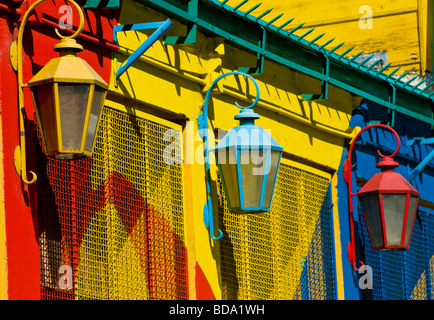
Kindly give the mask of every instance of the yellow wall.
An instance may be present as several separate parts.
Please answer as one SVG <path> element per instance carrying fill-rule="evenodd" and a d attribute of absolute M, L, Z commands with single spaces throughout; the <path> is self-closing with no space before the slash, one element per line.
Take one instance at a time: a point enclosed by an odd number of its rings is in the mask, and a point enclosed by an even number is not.
<path fill-rule="evenodd" d="M 293 22 L 284 28 L 289 30 L 301 23 L 306 24 L 294 34 L 300 35 L 313 27 L 317 29 L 305 38 L 310 40 L 325 32 L 327 34 L 317 43 L 321 44 L 332 38 L 337 38 L 326 47 L 330 49 L 342 42 L 346 44 L 335 52 L 340 54 L 354 45 L 353 55 L 360 51 L 367 53 L 388 51 L 388 63 L 392 63 L 392 68 L 401 67 L 400 71 L 411 70 L 424 73 L 426 69 L 432 71 L 431 58 L 432 19 L 431 18 L 432 8 L 429 0 L 387 0 L 375 1 L 357 0 L 343 1 L 339 0 L 323 1 L 313 1 L 297 0 L 293 1 L 277 0 L 252 0 L 239 9 L 245 11 L 257 3 L 262 2 L 261 6 L 250 14 L 258 15 L 270 8 L 275 9 L 263 19 L 267 22 L 282 12 L 285 15 L 273 23 L 278 26 L 290 18 L 295 18 Z M 359 19 L 368 13 L 364 6 L 372 7 L 372 28 L 359 27 Z M 226 4 L 233 6 L 240 2 L 239 0 L 230 0 Z"/>
<path fill-rule="evenodd" d="M 421 59 L 422 73 L 426 70 L 433 72 L 433 51 L 432 47 L 433 41 L 433 2 L 428 0 L 418 0 L 419 16 L 418 14 L 419 24 L 419 34 L 421 53 Z"/>
<path fill-rule="evenodd" d="M 256 123 L 266 128 L 272 128 L 272 133 L 288 153 L 311 161 L 332 170 L 336 169 L 340 159 L 340 153 L 335 155 L 334 150 L 340 150 L 344 138 L 352 137 L 347 131 L 353 101 L 350 94 L 335 88 L 331 88 L 329 100 L 320 103 L 300 100 L 300 94 L 320 92 L 319 82 L 308 77 L 294 72 L 277 64 L 266 62 L 264 74 L 256 77 L 261 90 L 261 99 L 256 110 L 263 117 Z M 111 87 L 113 91 L 127 97 L 144 102 L 158 109 L 171 112 L 180 119 L 187 118 L 195 121 L 201 109 L 205 91 L 212 81 L 223 72 L 234 70 L 240 65 L 252 59 L 251 55 L 225 44 L 220 44 L 221 39 L 199 37 L 196 46 L 178 46 L 164 45 L 160 40 L 146 52 L 144 58 L 137 61 L 117 82 L 113 80 Z M 245 81 L 238 82 L 236 78 L 228 77 L 219 82 L 219 91 L 224 94 L 214 94 L 214 107 L 210 108 L 209 117 L 214 128 L 229 129 L 238 123 L 232 120 L 238 109 L 234 105 L 235 101 L 246 104 L 252 101 L 255 94 L 253 85 L 249 85 L 248 100 L 245 94 L 246 90 Z M 160 21 L 167 18 L 149 10 L 133 10 L 139 4 L 126 1 L 124 4 L 120 24 L 133 23 L 140 21 Z M 118 32 L 120 46 L 134 50 L 147 38 L 146 32 Z M 328 150 L 332 156 L 325 158 L 320 155 L 321 150 Z M 118 66 L 127 55 L 117 53 Z M 180 29 L 175 22 L 175 27 L 166 34 L 175 34 Z M 134 13 L 128 17 L 128 5 Z M 142 13 L 142 17 L 135 16 Z"/>
<path fill-rule="evenodd" d="M 186 241 L 189 257 L 190 298 L 195 298 L 194 287 L 195 261 L 201 266 L 217 299 L 221 298 L 219 278 L 219 257 L 218 242 L 212 241 L 203 222 L 203 207 L 206 201 L 206 194 L 203 164 L 195 159 L 195 155 L 202 153 L 202 141 L 197 134 L 197 117 L 201 111 L 205 93 L 211 82 L 224 72 L 236 70 L 240 65 L 244 66 L 251 61 L 253 67 L 256 57 L 227 44 L 220 38 L 207 38 L 199 32 L 196 45 L 165 45 L 160 39 L 116 81 L 113 73 L 108 99 L 132 106 L 179 123 L 183 126 L 185 142 L 184 191 L 186 207 Z M 271 135 L 284 147 L 285 157 L 331 173 L 335 172 L 339 166 L 344 140 L 352 137 L 352 132 L 347 130 L 353 105 L 352 96 L 344 91 L 331 87 L 328 100 L 319 102 L 301 100 L 300 95 L 304 93 L 320 93 L 320 82 L 273 63 L 266 61 L 264 74 L 256 76 L 261 92 L 261 99 L 255 110 L 261 117 L 256 123 L 266 129 L 271 129 Z M 226 77 L 220 81 L 209 106 L 210 128 L 228 130 L 239 123 L 233 119 L 238 112 L 235 102 L 245 105 L 251 104 L 256 94 L 251 83 L 247 87 L 245 80 L 234 77 Z M 119 24 L 125 24 L 164 21 L 166 17 L 130 0 L 125 0 L 123 5 Z M 114 56 L 113 72 L 154 30 L 119 32 L 117 35 L 121 49 Z M 182 35 L 186 27 L 172 19 L 174 25 L 166 35 Z"/>

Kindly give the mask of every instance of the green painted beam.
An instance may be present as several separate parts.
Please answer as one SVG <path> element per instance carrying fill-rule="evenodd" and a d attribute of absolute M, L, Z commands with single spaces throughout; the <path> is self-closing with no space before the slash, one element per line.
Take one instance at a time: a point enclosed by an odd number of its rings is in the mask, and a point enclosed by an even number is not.
<path fill-rule="evenodd" d="M 170 36 L 166 37 L 165 42 L 167 44 L 195 44 L 196 42 L 197 26 L 195 22 L 189 21 L 187 24 L 187 35 L 183 37 L 174 36 Z M 199 0 L 189 0 L 188 3 L 188 13 L 192 15 L 194 17 L 196 17 L 198 12 L 198 6 Z"/>
<path fill-rule="evenodd" d="M 86 3 L 84 4 L 84 8 L 119 8 L 120 4 L 120 0 L 86 0 Z"/>
<path fill-rule="evenodd" d="M 399 112 L 427 123 L 434 125 L 433 112 L 433 103 L 431 93 L 414 87 L 365 65 L 366 61 L 357 64 L 353 59 L 333 53 L 341 44 L 331 50 L 326 50 L 324 45 L 319 45 L 312 41 L 303 40 L 303 36 L 294 35 L 294 30 L 286 31 L 282 28 L 270 24 L 241 10 L 247 1 L 243 1 L 236 8 L 225 5 L 226 1 L 211 0 L 198 2 L 197 15 L 189 14 L 188 2 L 176 0 L 135 0 L 183 23 L 195 23 L 200 31 L 208 36 L 219 36 L 224 38 L 232 45 L 299 72 L 372 101 L 389 109 L 394 112 Z M 262 36 L 267 39 L 265 48 L 261 45 L 261 35 L 257 35 L 258 25 L 266 31 Z M 326 56 L 330 59 L 328 76 L 323 71 L 323 62 Z M 292 19 L 287 21 L 284 25 L 289 24 Z M 324 43 L 330 43 L 330 39 Z"/>

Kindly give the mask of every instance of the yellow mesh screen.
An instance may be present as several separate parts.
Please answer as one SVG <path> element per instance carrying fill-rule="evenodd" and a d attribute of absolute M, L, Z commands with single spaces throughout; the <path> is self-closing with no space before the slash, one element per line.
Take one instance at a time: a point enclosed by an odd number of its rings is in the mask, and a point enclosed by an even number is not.
<path fill-rule="evenodd" d="M 168 163 L 164 153 L 170 150 L 178 160 L 182 158 L 181 132 L 158 123 L 105 107 L 103 112 L 92 159 L 60 160 L 39 156 L 39 174 L 38 199 L 40 226 L 41 278 L 42 299 L 187 299 L 186 250 L 184 243 L 184 222 L 181 161 Z M 61 266 L 70 266 L 73 273 L 73 288 L 65 288 L 63 274 L 58 272 Z M 172 142 L 164 137 L 168 129 L 171 133 Z"/>
<path fill-rule="evenodd" d="M 410 297 L 411 300 L 427 300 L 427 287 L 426 283 L 427 281 L 426 276 L 426 272 L 424 271 L 421 275 Z"/>
<path fill-rule="evenodd" d="M 233 214 L 228 211 L 222 186 L 219 182 L 220 218 L 224 235 L 220 245 L 222 265 L 221 272 L 222 273 L 223 299 L 302 299 L 301 288 L 302 271 L 306 269 L 308 254 L 310 260 L 315 259 L 316 268 L 324 263 L 332 265 L 334 260 L 330 254 L 330 261 L 325 261 L 322 253 L 314 253 L 321 250 L 321 244 L 315 246 L 314 235 L 321 210 L 329 185 L 329 179 L 285 164 L 281 164 L 275 190 L 271 211 L 267 213 L 255 214 Z M 320 276 L 313 281 L 315 290 L 325 290 L 326 285 L 325 279 Z M 322 295 L 314 296 L 319 299 Z"/>

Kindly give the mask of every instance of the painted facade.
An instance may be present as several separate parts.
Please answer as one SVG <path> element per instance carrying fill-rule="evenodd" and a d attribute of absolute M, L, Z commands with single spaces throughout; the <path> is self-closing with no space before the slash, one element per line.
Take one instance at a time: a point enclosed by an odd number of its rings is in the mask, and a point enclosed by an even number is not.
<path fill-rule="evenodd" d="M 316 28 L 306 39 L 312 39 L 324 32 L 336 40 L 329 47 L 344 42 L 346 44 L 335 52 L 340 53 L 354 46 L 353 53 L 363 50 L 365 54 L 377 52 L 382 55 L 384 65 L 391 62 L 394 67 L 401 67 L 400 71 L 410 70 L 423 76 L 426 71 L 432 72 L 432 49 L 430 45 L 432 40 L 432 2 L 424 0 L 404 1 L 361 1 L 353 0 L 344 2 L 338 1 L 307 2 L 303 1 L 279 2 L 263 2 L 265 6 L 258 7 L 256 11 L 258 15 L 273 7 L 272 15 L 283 13 L 289 14 L 294 18 L 294 23 L 305 23 L 296 34 L 301 34 L 312 28 Z M 236 4 L 236 1 L 232 1 L 228 3 Z"/>
<path fill-rule="evenodd" d="M 407 70 L 427 78 L 432 69 L 429 29 L 432 8 L 425 1 L 418 1 L 408 10 L 391 2 L 373 6 L 374 22 L 393 32 L 402 27 L 389 25 L 393 15 L 401 15 L 412 22 L 399 47 L 385 37 L 378 44 L 354 35 L 347 26 L 360 30 L 358 22 L 362 14 L 341 7 L 326 18 L 308 5 L 288 7 L 282 1 L 274 6 L 277 13 L 266 13 L 272 5 L 266 2 L 255 8 L 258 3 L 227 1 L 126 0 L 102 2 L 78 1 L 84 7 L 85 29 L 77 40 L 85 49 L 80 54 L 110 85 L 102 112 L 93 157 L 74 160 L 63 160 L 44 157 L 29 91 L 25 90 L 27 153 L 28 169 L 38 173 L 38 182 L 32 185 L 23 184 L 14 167 L 14 151 L 19 139 L 16 74 L 7 51 L 0 56 L 2 154 L 0 200 L 0 298 L 5 299 L 289 299 L 432 299 L 432 209 L 432 165 L 428 166 L 411 181 L 422 195 L 411 249 L 403 253 L 378 253 L 371 250 L 357 200 L 358 255 L 373 271 L 373 289 L 362 289 L 359 281 L 365 276 L 353 270 L 347 259 L 349 232 L 346 186 L 342 177 L 342 164 L 346 157 L 349 143 L 358 129 L 374 122 L 386 123 L 397 130 L 401 138 L 400 171 L 404 177 L 430 154 L 433 121 L 431 90 L 423 84 L 394 81 Z M 207 89 L 219 75 L 234 70 L 249 72 L 257 79 L 261 96 L 255 111 L 261 117 L 256 123 L 269 131 L 284 149 L 271 212 L 257 215 L 236 215 L 228 211 L 223 188 L 215 163 L 211 164 L 211 188 L 215 206 L 215 225 L 223 231 L 223 239 L 213 240 L 204 224 L 203 213 L 206 197 L 203 145 L 197 123 Z M 51 49 L 59 41 L 53 29 L 62 21 L 77 26 L 77 14 L 59 9 L 65 2 L 57 0 L 43 3 L 31 18 L 24 37 L 24 79 L 25 83 L 52 58 L 59 55 Z M 234 76 L 223 79 L 212 94 L 209 117 L 213 145 L 224 133 L 237 124 L 235 102 L 248 106 L 256 95 L 254 86 L 242 77 Z M 374 131 L 357 144 L 353 176 L 359 187 L 376 172 L 376 147 L 384 153 L 394 149 L 395 140 L 380 131 Z M 16 24 L 29 5 L 28 1 L 9 1 L 0 2 L 1 48 L 10 48 L 16 34 Z M 155 30 L 127 28 L 122 31 L 113 30 L 115 26 L 167 21 L 174 25 L 117 78 L 118 69 Z M 355 53 L 389 52 L 387 64 L 358 60 L 347 50 L 353 46 Z M 348 39 L 346 46 L 322 45 L 336 35 L 336 45 Z M 292 21 L 278 14 L 291 10 L 296 20 Z M 392 77 L 394 65 L 403 67 Z M 376 27 L 369 32 L 384 33 Z M 319 28 L 309 32 L 311 25 Z M 382 68 L 392 62 L 392 68 Z"/>

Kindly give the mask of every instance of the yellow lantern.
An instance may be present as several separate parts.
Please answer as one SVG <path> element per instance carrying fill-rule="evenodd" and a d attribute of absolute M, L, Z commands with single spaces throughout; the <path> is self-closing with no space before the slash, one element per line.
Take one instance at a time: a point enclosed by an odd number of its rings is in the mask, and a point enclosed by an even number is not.
<path fill-rule="evenodd" d="M 77 56 L 77 52 L 83 50 L 82 46 L 76 43 L 75 39 L 63 38 L 60 43 L 55 45 L 54 50 L 60 52 L 60 56 L 49 61 L 28 83 L 32 95 L 45 154 L 56 158 L 69 159 L 92 155 L 97 128 L 101 110 L 108 87 L 107 83 L 91 68 L 87 62 Z"/>

